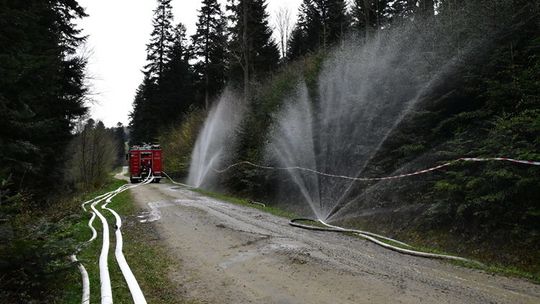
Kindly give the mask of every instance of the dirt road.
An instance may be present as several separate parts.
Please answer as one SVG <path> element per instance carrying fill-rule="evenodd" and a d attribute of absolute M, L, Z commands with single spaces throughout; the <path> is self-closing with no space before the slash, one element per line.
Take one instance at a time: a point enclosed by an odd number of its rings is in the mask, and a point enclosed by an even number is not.
<path fill-rule="evenodd" d="M 141 225 L 155 225 L 161 239 L 164 243 L 181 262 L 182 267 L 171 274 L 189 299 L 204 303 L 540 303 L 540 286 L 521 280 L 492 275 L 436 261 L 404 255 L 383 249 L 369 242 L 345 235 L 304 230 L 288 226 L 288 220 L 252 209 L 214 200 L 170 184 L 154 184 L 132 190 L 137 203 L 146 211 L 141 216 Z"/>

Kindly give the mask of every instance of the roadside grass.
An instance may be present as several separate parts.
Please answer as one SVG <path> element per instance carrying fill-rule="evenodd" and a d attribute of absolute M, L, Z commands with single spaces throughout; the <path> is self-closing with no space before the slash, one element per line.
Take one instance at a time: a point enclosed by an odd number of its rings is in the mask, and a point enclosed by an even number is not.
<path fill-rule="evenodd" d="M 525 279 L 537 284 L 540 284 L 540 274 L 538 273 L 528 272 L 513 266 L 506 266 L 498 264 L 486 263 L 480 259 L 476 260 L 471 258 L 471 262 L 454 260 L 438 259 L 441 261 L 447 262 L 454 265 L 483 271 L 491 274 L 495 274 Z M 413 250 L 422 252 L 446 255 L 456 255 L 437 248 L 414 244 L 409 244 L 410 248 L 401 244 L 387 240 L 379 239 L 380 241 L 400 248 Z M 359 237 L 355 233 L 354 236 Z"/>
<path fill-rule="evenodd" d="M 322 229 L 329 228 L 318 221 L 316 220 L 301 219 L 303 220 L 297 220 L 296 222 L 300 224 L 311 226 L 318 228 L 324 228 Z"/>
<path fill-rule="evenodd" d="M 480 270 L 491 274 L 495 274 L 525 279 L 540 285 L 540 273 L 536 273 L 523 270 L 513 266 L 508 266 L 492 263 L 487 263 L 482 265 L 472 262 L 467 262 L 441 259 L 440 261 L 447 262 L 454 265 L 472 269 Z M 239 205 L 257 209 L 283 218 L 292 219 L 298 217 L 293 213 L 274 206 L 268 206 L 264 207 L 256 204 L 250 203 L 249 199 L 235 197 L 202 189 L 193 188 L 189 190 L 220 200 Z M 379 239 L 381 241 L 390 245 L 402 248 L 430 253 L 449 255 L 456 255 L 440 249 L 419 244 L 418 240 L 414 242 L 408 247 L 389 240 Z M 318 222 L 304 221 L 299 221 L 300 223 L 312 225 L 319 228 L 324 228 L 325 226 Z M 362 238 L 354 233 L 345 233 L 356 238 Z M 481 259 L 477 262 L 484 263 Z"/>
<path fill-rule="evenodd" d="M 148 303 L 191 303 L 181 298 L 180 293 L 175 285 L 170 279 L 169 274 L 172 269 L 180 266 L 159 242 L 153 227 L 151 223 L 138 223 L 137 218 L 138 209 L 134 203 L 128 190 L 114 197 L 108 207 L 116 211 L 122 217 L 123 253 L 143 292 Z M 81 250 L 77 257 L 84 265 L 89 274 L 91 294 L 91 303 L 100 303 L 99 257 L 102 245 L 101 222 L 97 216 L 94 222 L 94 226 L 98 232 L 98 238 Z M 108 211 L 100 208 L 99 211 L 107 218 L 111 242 L 109 250 L 109 269 L 113 295 L 115 303 L 133 303 L 127 284 L 116 261 L 114 251 L 115 245 L 114 230 L 115 220 L 113 215 Z M 80 273 L 74 266 L 65 281 L 65 289 L 63 295 L 58 303 L 80 303 L 81 299 L 82 287 Z M 87 241 L 91 236 L 91 231 L 87 224 L 91 213 L 87 213 L 72 229 L 74 237 L 81 243 Z M 104 189 L 87 195 L 81 202 L 101 194 L 116 189 L 127 182 L 112 178 Z"/>
<path fill-rule="evenodd" d="M 91 294 L 91 303 L 97 303 L 100 296 L 100 289 L 98 260 L 101 247 L 101 223 L 97 216 L 93 225 L 98 232 L 96 240 L 83 247 L 81 251 L 77 254 L 77 258 L 85 267 L 89 275 Z M 92 233 L 88 226 L 88 222 L 90 218 L 90 213 L 85 213 L 79 205 L 90 199 L 99 195 L 113 190 L 121 186 L 124 182 L 111 179 L 106 186 L 101 189 L 83 195 L 78 199 L 74 199 L 74 203 L 78 206 L 75 210 L 81 214 L 80 218 L 71 228 L 72 236 L 80 245 L 90 239 Z M 80 274 L 77 268 L 73 266 L 69 274 L 65 279 L 65 287 L 58 303 L 77 303 L 81 302 L 82 290 L 82 283 Z M 88 211 L 89 205 L 86 206 Z"/>
<path fill-rule="evenodd" d="M 460 261 L 449 260 L 448 262 L 455 265 L 469 268 L 483 271 L 492 274 L 497 274 L 509 277 L 513 277 L 525 279 L 537 284 L 540 284 L 540 272 L 535 268 L 526 269 L 522 267 L 517 267 L 513 265 L 504 265 L 478 253 L 473 256 L 468 256 L 466 257 L 479 262 L 483 264 Z M 423 237 L 415 233 L 410 244 L 417 250 L 433 253 L 455 255 L 440 248 L 442 246 L 438 244 L 438 248 L 426 246 L 425 243 L 430 241 L 437 240 L 437 243 L 446 243 L 445 239 L 446 237 L 443 232 L 430 232 L 428 237 Z M 535 256 L 539 256 L 537 252 Z"/>

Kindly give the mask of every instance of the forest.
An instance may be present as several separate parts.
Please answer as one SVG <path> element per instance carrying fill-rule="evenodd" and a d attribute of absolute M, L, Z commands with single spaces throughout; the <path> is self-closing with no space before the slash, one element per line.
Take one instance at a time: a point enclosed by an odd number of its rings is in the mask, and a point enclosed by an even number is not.
<path fill-rule="evenodd" d="M 145 79 L 138 89 L 131 118 L 131 142 L 159 142 L 164 147 L 166 171 L 176 177 L 187 177 L 195 143 L 204 125 L 205 118 L 217 103 L 233 91 L 244 104 L 242 121 L 235 132 L 231 155 L 222 166 L 244 161 L 263 165 L 268 163 L 267 146 L 280 114 L 304 83 L 310 98 L 317 108 L 324 92 L 320 87 L 329 65 L 341 63 L 335 58 L 352 44 L 360 50 L 371 41 L 401 40 L 403 56 L 391 55 L 396 60 L 419 60 L 406 68 L 440 75 L 440 79 L 431 85 L 415 106 L 388 136 L 361 173 L 366 176 L 383 176 L 425 168 L 463 157 L 506 157 L 531 160 L 539 159 L 540 130 L 539 93 L 539 4 L 535 1 L 452 1 L 341 1 L 307 0 L 302 2 L 296 20 L 285 20 L 291 15 L 283 12 L 277 28 L 271 28 L 265 1 L 229 1 L 224 11 L 216 1 L 204 1 L 199 13 L 196 34 L 187 38 L 183 24 L 173 25 L 170 1 L 160 1 L 154 16 L 154 31 L 147 47 L 149 64 L 144 67 Z M 538 204 L 540 175 L 537 167 L 492 162 L 459 164 L 426 176 L 389 182 L 353 185 L 348 195 L 357 198 L 340 222 L 346 225 L 367 228 L 415 242 L 501 265 L 508 265 L 538 273 L 540 208 Z M 291 177 L 279 172 L 247 166 L 238 166 L 218 176 L 211 189 L 269 203 L 302 213 L 306 208 L 286 201 L 303 200 L 290 189 Z M 392 210 L 392 212 L 367 212 L 371 217 L 358 210 Z M 382 85 L 392 85 L 392 81 L 381 78 Z M 272 31 L 277 31 L 281 39 L 272 39 Z M 374 60 L 385 61 L 384 52 Z M 164 24 L 170 30 L 159 31 Z"/>
<path fill-rule="evenodd" d="M 88 116 L 89 94 L 85 71 L 87 59 L 76 51 L 86 41 L 74 21 L 87 15 L 76 0 L 29 1 L 4 0 L 0 2 L 0 155 L 0 281 L 0 298 L 13 299 L 14 295 L 23 302 L 46 298 L 52 287 L 59 285 L 62 272 L 71 267 L 64 257 L 76 246 L 66 227 L 81 218 L 66 203 L 75 193 L 88 192 L 101 187 L 112 169 L 123 165 L 126 144 L 159 143 L 163 147 L 166 172 L 175 178 L 187 178 L 196 142 L 208 116 L 224 96 L 235 96 L 243 104 L 242 115 L 226 165 L 242 161 L 268 164 L 267 148 L 280 115 L 304 90 L 314 109 L 322 104 L 326 71 L 350 50 L 363 50 L 377 41 L 390 45 L 398 40 L 403 56 L 391 52 L 388 71 L 406 61 L 408 69 L 396 71 L 391 75 L 407 76 L 411 69 L 418 72 L 419 79 L 432 72 L 439 76 L 391 131 L 365 165 L 362 176 L 382 176 L 418 170 L 463 157 L 504 157 L 540 161 L 540 2 L 533 0 L 303 0 L 295 19 L 292 12 L 281 10 L 272 28 L 266 0 L 227 0 L 225 5 L 216 0 L 202 0 L 194 36 L 187 36 L 185 24 L 174 22 L 171 0 L 157 0 L 152 22 L 153 29 L 147 45 L 147 64 L 141 68 L 145 77 L 135 93 L 129 126 L 108 128 Z M 492 161 L 483 163 L 460 163 L 421 177 L 381 183 L 353 183 L 347 191 L 354 199 L 348 216 L 338 219 L 339 224 L 367 229 L 426 246 L 499 265 L 509 265 L 537 279 L 540 275 L 540 168 Z M 247 166 L 238 166 L 218 176 L 211 189 L 302 213 L 306 208 L 286 202 L 303 198 L 289 186 L 292 177 L 276 171 Z M 387 96 L 392 83 L 381 76 L 376 91 Z M 372 57 L 375 71 L 381 57 Z"/>
<path fill-rule="evenodd" d="M 50 286 L 61 283 L 62 274 L 72 267 L 66 259 L 67 253 L 71 251 L 76 243 L 66 229 L 80 217 L 67 202 L 77 193 L 90 191 L 99 187 L 105 183 L 112 168 L 120 165 L 124 159 L 125 127 L 106 128 L 102 122 L 91 119 L 88 114 L 89 94 L 85 71 L 87 60 L 76 51 L 86 38 L 74 24 L 75 20 L 87 16 L 76 1 L 0 1 L 0 146 L 0 158 L 3 164 L 0 170 L 0 275 L 0 298 L 11 303 L 29 303 L 33 299 L 45 300 L 51 295 Z"/>

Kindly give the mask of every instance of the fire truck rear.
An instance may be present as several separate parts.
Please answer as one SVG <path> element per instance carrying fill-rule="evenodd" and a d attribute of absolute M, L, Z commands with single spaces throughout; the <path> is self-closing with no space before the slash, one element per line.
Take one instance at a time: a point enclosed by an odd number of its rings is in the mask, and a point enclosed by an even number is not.
<path fill-rule="evenodd" d="M 162 150 L 160 146 L 154 144 L 152 145 L 147 144 L 143 145 L 135 145 L 130 148 L 127 156 L 128 160 L 131 183 L 135 183 L 140 182 L 149 176 L 150 174 L 154 176 L 154 182 L 159 183 L 162 176 Z"/>

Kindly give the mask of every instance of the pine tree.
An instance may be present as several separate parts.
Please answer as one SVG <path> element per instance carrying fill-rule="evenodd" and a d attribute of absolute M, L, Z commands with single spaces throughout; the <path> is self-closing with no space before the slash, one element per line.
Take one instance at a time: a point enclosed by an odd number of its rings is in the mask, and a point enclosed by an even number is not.
<path fill-rule="evenodd" d="M 166 61 L 158 81 L 147 74 L 142 83 L 137 90 L 133 105 L 133 110 L 130 114 L 131 143 L 155 142 L 157 138 L 159 130 L 181 118 L 182 114 L 186 112 L 194 102 L 193 76 L 193 72 L 189 63 L 190 57 L 189 48 L 186 37 L 184 25 L 178 24 L 175 28 L 170 31 L 173 33 L 173 43 L 168 53 L 164 54 Z"/>
<path fill-rule="evenodd" d="M 290 61 L 297 59 L 301 57 L 307 53 L 307 44 L 305 32 L 300 22 L 297 22 L 292 31 L 290 37 L 288 44 L 287 55 L 287 59 Z"/>
<path fill-rule="evenodd" d="M 386 18 L 387 22 L 393 22 L 396 20 L 403 20 L 412 17 L 414 14 L 416 7 L 417 0 L 395 0 L 391 5 L 387 4 L 386 12 L 387 14 Z"/>
<path fill-rule="evenodd" d="M 434 15 L 435 9 L 435 1 L 433 0 L 419 0 L 418 3 L 418 7 L 419 15 L 423 17 L 428 18 Z"/>
<path fill-rule="evenodd" d="M 144 79 L 139 86 L 136 92 L 133 104 L 133 111 L 129 114 L 130 120 L 129 126 L 130 130 L 130 144 L 135 144 L 152 141 L 152 138 L 150 132 L 156 122 L 152 116 L 152 98 L 155 94 L 156 86 L 146 75 Z"/>
<path fill-rule="evenodd" d="M 317 38 L 317 42 L 313 41 L 313 37 L 319 37 L 318 36 L 318 27 L 313 24 L 317 21 L 311 18 L 310 10 L 311 0 L 304 0 L 299 6 L 297 20 L 293 28 L 288 45 L 287 56 L 289 60 L 294 60 L 318 48 L 318 38 Z"/>
<path fill-rule="evenodd" d="M 319 0 L 320 6 L 321 8 L 325 8 L 328 11 L 324 14 L 327 18 L 322 18 L 323 22 L 324 36 L 325 46 L 335 44 L 343 40 L 345 35 L 348 31 L 350 27 L 351 22 L 349 17 L 347 13 L 347 5 L 345 0 Z"/>
<path fill-rule="evenodd" d="M 356 29 L 360 31 L 364 31 L 366 37 L 370 35 L 370 33 L 380 29 L 386 22 L 386 9 L 387 11 L 389 0 L 354 0 L 352 7 L 353 25 Z M 394 1 L 401 4 L 402 1 Z"/>
<path fill-rule="evenodd" d="M 372 33 L 397 21 L 410 19 L 413 16 L 428 17 L 433 16 L 434 12 L 435 0 L 396 0 L 392 1 L 386 0 L 353 0 L 351 10 L 353 22 L 353 28 L 362 33 L 367 37 Z M 439 1 L 441 4 L 445 1 Z"/>
<path fill-rule="evenodd" d="M 137 90 L 133 105 L 133 110 L 130 114 L 131 143 L 154 142 L 158 136 L 158 130 L 178 118 L 183 110 L 179 95 L 186 86 L 191 87 L 191 77 L 186 78 L 185 74 L 191 75 L 185 43 L 185 27 L 180 24 L 174 28 L 172 24 L 173 18 L 171 0 L 158 0 L 158 5 L 154 12 L 153 24 L 154 28 L 151 35 L 150 42 L 147 46 L 147 57 L 148 63 L 144 68 L 145 78 Z"/>
<path fill-rule="evenodd" d="M 24 1 L 7 0 L 0 2 L 0 76 L 0 148 L 0 159 L 5 160 L 0 171 L 0 181 L 10 175 L 15 179 L 13 184 L 25 188 L 31 188 L 35 191 L 42 190 L 50 194 L 49 184 L 52 179 L 60 179 L 62 172 L 58 170 L 65 149 L 72 136 L 73 120 L 87 112 L 84 102 L 87 89 L 84 84 L 84 72 L 86 61 L 75 53 L 76 49 L 85 39 L 74 25 L 72 20 L 86 16 L 84 10 L 74 1 Z"/>
<path fill-rule="evenodd" d="M 69 247 L 69 236 L 61 234 L 66 224 L 65 220 L 70 212 L 57 207 L 59 200 L 53 198 L 62 190 L 60 182 L 63 178 L 67 146 L 73 137 L 74 121 L 86 113 L 85 101 L 86 89 L 84 72 L 86 61 L 76 53 L 77 48 L 85 39 L 74 24 L 74 20 L 86 16 L 84 10 L 74 1 L 52 0 L 2 0 L 0 5 L 0 159 L 2 163 L 0 170 L 0 214 L 2 230 L 0 234 L 0 254 L 6 263 L 0 263 L 0 297 L 3 303 L 50 303 L 56 300 L 50 289 L 56 279 L 55 274 L 63 273 L 65 266 L 64 258 Z M 59 210 L 52 216 L 50 212 L 42 212 L 44 208 Z"/>
<path fill-rule="evenodd" d="M 156 135 L 159 128 L 173 123 L 181 117 L 191 106 L 195 102 L 194 91 L 194 73 L 189 61 L 192 55 L 189 51 L 190 47 L 186 37 L 186 29 L 184 25 L 180 23 L 174 28 L 174 43 L 171 52 L 168 57 L 169 61 L 166 65 L 162 80 L 158 85 L 157 108 L 156 114 L 160 117 L 156 130 Z"/>
<path fill-rule="evenodd" d="M 301 6 L 301 10 L 298 18 L 298 22 L 302 27 L 305 32 L 305 38 L 306 50 L 313 51 L 320 49 L 323 43 L 321 43 L 322 34 L 321 27 L 323 22 L 319 13 L 316 8 L 313 0 L 304 0 Z"/>
<path fill-rule="evenodd" d="M 153 142 L 156 132 L 161 122 L 160 118 L 161 114 L 160 110 L 159 87 L 165 72 L 166 67 L 170 60 L 170 55 L 173 51 L 174 39 L 174 30 L 172 24 L 173 18 L 171 0 L 158 0 L 158 6 L 154 11 L 153 26 L 153 30 L 151 34 L 150 42 L 147 46 L 147 63 L 144 68 L 145 77 L 142 83 L 137 90 L 133 105 L 133 110 L 130 114 L 131 143 Z"/>
<path fill-rule="evenodd" d="M 304 0 L 300 6 L 297 23 L 291 35 L 290 47 L 288 51 L 289 59 L 293 59 L 312 51 L 324 49 L 337 43 L 342 40 L 345 34 L 350 28 L 350 19 L 347 13 L 346 1 L 340 0 Z"/>
<path fill-rule="evenodd" d="M 254 79 L 260 79 L 277 67 L 279 60 L 279 49 L 272 37 L 272 31 L 268 23 L 268 17 L 265 0 L 231 0 L 227 8 L 232 12 L 231 21 L 233 25 L 231 28 L 231 55 L 233 59 L 231 63 L 232 81 L 238 80 L 241 71 L 243 72 L 244 90 L 244 98 L 249 98 L 249 82 Z"/>
<path fill-rule="evenodd" d="M 227 43 L 226 28 L 226 20 L 224 15 L 217 0 L 203 0 L 202 6 L 199 12 L 199 16 L 196 33 L 192 37 L 192 43 L 193 55 L 200 59 L 195 66 L 196 71 L 200 74 L 202 84 L 200 86 L 204 92 L 204 99 L 205 107 L 208 108 L 210 99 L 219 93 L 225 84 L 226 66 L 226 47 Z"/>
<path fill-rule="evenodd" d="M 173 19 L 171 0 L 158 0 L 158 7 L 154 10 L 153 29 L 150 42 L 147 46 L 147 59 L 148 63 L 145 67 L 145 73 L 148 78 L 153 81 L 159 81 L 162 75 L 166 65 L 169 59 L 167 55 L 171 52 L 174 42 L 174 35 L 172 23 Z"/>

